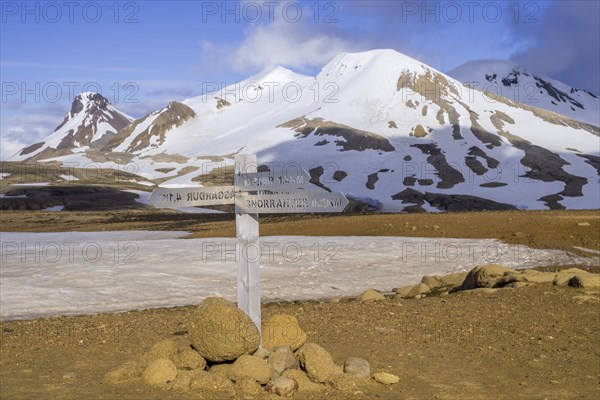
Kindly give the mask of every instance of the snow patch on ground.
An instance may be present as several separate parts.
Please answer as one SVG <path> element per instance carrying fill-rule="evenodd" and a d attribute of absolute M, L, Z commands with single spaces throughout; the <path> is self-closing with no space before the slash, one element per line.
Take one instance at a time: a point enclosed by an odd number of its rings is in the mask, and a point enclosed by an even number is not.
<path fill-rule="evenodd" d="M 222 296 L 231 301 L 236 300 L 237 270 L 235 259 L 235 242 L 233 238 L 181 239 L 187 232 L 118 231 L 114 232 L 1 233 L 2 259 L 0 319 L 26 319 L 57 315 L 70 315 L 195 304 L 208 296 Z M 388 237 L 318 237 L 274 236 L 261 238 L 261 286 L 263 301 L 313 299 L 356 295 L 368 287 L 390 292 L 392 288 L 418 283 L 423 275 L 444 274 L 468 270 L 477 264 L 495 262 L 515 267 L 561 264 L 592 264 L 600 262 L 600 257 L 584 258 L 558 250 L 541 250 L 504 244 L 494 240 L 440 239 Z"/>

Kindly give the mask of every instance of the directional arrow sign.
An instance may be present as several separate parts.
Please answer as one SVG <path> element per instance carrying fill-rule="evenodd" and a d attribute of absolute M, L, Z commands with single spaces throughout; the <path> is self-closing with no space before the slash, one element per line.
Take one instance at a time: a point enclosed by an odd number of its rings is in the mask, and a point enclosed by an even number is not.
<path fill-rule="evenodd" d="M 235 199 L 234 186 L 215 186 L 213 187 L 183 188 L 159 188 L 154 190 L 150 195 L 149 200 L 152 205 L 158 208 L 173 208 L 197 206 L 219 205 L 228 204 L 233 204 Z"/>
<path fill-rule="evenodd" d="M 335 193 L 306 190 L 288 190 L 280 193 L 258 194 L 256 195 L 244 192 L 236 192 L 236 212 L 241 213 L 313 213 L 342 212 L 349 202 L 345 196 L 341 193 Z"/>
<path fill-rule="evenodd" d="M 237 189 L 247 191 L 266 190 L 289 189 L 296 189 L 303 188 L 310 182 L 310 175 L 304 170 L 298 170 L 294 171 L 270 171 L 250 173 L 235 174 L 234 183 Z"/>

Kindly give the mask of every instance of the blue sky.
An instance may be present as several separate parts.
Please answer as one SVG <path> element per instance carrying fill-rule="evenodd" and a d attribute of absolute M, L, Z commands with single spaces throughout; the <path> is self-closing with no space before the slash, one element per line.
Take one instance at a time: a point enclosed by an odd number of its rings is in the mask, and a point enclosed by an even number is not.
<path fill-rule="evenodd" d="M 0 124 L 1 149 L 0 158 L 4 159 L 22 147 L 45 137 L 58 125 L 69 108 L 73 95 L 83 90 L 99 91 L 119 108 L 137 118 L 172 101 L 201 94 L 203 86 L 209 83 L 232 83 L 277 65 L 284 65 L 298 72 L 314 75 L 338 53 L 390 47 L 446 72 L 470 60 L 485 59 L 513 59 L 534 71 L 595 92 L 600 92 L 599 71 L 600 8 L 598 1 L 289 1 L 35 1 L 27 2 L 2 0 L 0 10 L 0 69 L 2 88 Z"/>

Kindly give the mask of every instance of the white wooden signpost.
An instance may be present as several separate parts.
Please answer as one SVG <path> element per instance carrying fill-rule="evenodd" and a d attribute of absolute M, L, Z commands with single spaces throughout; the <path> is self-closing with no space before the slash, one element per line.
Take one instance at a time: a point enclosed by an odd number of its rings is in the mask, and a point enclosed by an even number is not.
<path fill-rule="evenodd" d="M 341 193 L 336 193 L 304 189 L 311 178 L 305 170 L 257 172 L 256 155 L 236 155 L 233 186 L 221 186 L 171 189 L 167 188 L 158 188 L 153 191 L 149 198 L 152 205 L 158 208 L 173 208 L 230 204 L 235 204 L 236 220 L 236 248 L 238 264 L 238 307 L 248 314 L 260 331 L 261 328 L 261 315 L 259 269 L 260 257 L 248 256 L 253 250 L 260 253 L 258 213 L 297 213 L 342 212 L 348 204 L 347 198 Z"/>

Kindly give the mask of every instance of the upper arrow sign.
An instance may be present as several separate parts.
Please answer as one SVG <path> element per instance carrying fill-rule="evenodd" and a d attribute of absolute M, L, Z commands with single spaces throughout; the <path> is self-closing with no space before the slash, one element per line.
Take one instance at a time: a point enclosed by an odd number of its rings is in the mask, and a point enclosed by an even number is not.
<path fill-rule="evenodd" d="M 262 213 L 327 213 L 342 212 L 349 202 L 345 196 L 341 193 L 335 193 L 307 190 L 289 190 L 279 193 L 272 192 L 265 194 L 261 193 L 256 195 L 245 192 L 236 192 L 236 212 L 253 214 Z"/>
<path fill-rule="evenodd" d="M 154 190 L 150 195 L 149 200 L 152 205 L 159 208 L 173 208 L 197 206 L 219 205 L 228 204 L 233 204 L 235 199 L 234 186 L 215 186 L 213 187 L 183 188 L 159 188 Z"/>
<path fill-rule="evenodd" d="M 247 191 L 267 190 L 288 189 L 300 189 L 306 187 L 310 180 L 310 175 L 304 170 L 296 170 L 294 171 L 271 171 L 251 173 L 246 173 L 235 175 L 234 183 L 237 189 Z"/>

